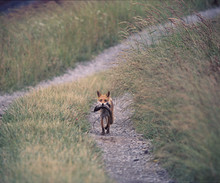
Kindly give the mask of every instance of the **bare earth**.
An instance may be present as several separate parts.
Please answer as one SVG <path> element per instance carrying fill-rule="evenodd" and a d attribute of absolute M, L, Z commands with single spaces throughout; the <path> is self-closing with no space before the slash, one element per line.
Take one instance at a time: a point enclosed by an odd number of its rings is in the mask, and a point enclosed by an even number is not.
<path fill-rule="evenodd" d="M 141 134 L 137 134 L 134 129 L 130 117 L 132 112 L 129 106 L 132 101 L 129 99 L 133 98 L 128 94 L 127 94 L 119 98 L 114 99 L 115 107 L 115 121 L 113 125 L 111 125 L 110 134 L 105 136 L 100 136 L 100 123 L 96 122 L 91 130 L 90 134 L 96 141 L 98 145 L 103 151 L 103 158 L 108 174 L 119 183 L 154 183 L 152 182 L 165 183 L 172 182 L 169 178 L 165 170 L 160 167 L 158 163 L 154 162 L 150 150 L 152 147 L 150 141 L 144 140 Z M 37 86 L 26 88 L 26 90 L 16 92 L 9 94 L 0 95 L 0 119 L 5 110 L 9 107 L 12 102 L 30 92 L 37 89 L 69 82 L 75 81 L 83 77 L 85 77 L 112 67 L 117 60 L 117 57 L 121 55 L 122 51 L 128 50 L 134 47 L 137 40 L 147 42 L 150 46 L 153 37 L 157 42 L 162 32 L 166 33 L 166 27 L 174 27 L 170 22 L 166 24 L 148 28 L 148 30 L 157 30 L 149 36 L 146 30 L 136 35 L 131 36 L 120 44 L 106 50 L 90 62 L 78 64 L 75 69 L 70 70 L 62 76 L 56 77 L 52 80 L 40 82 Z M 220 8 L 216 8 L 199 13 L 207 19 L 212 18 L 220 14 Z M 194 23 L 200 20 L 195 16 L 189 16 L 182 19 L 189 23 Z M 89 117 L 89 120 L 92 124 L 97 119 L 99 114 L 92 113 Z"/>
<path fill-rule="evenodd" d="M 153 157 L 150 151 L 152 147 L 151 143 L 143 138 L 141 134 L 137 134 L 134 129 L 132 123 L 130 119 L 132 112 L 129 106 L 132 101 L 132 96 L 126 93 L 124 96 L 113 99 L 115 120 L 110 129 L 110 134 L 104 135 L 100 135 L 101 131 L 101 126 L 99 117 L 100 113 L 99 112 L 91 113 L 88 119 L 91 124 L 92 128 L 90 134 L 95 140 L 103 152 L 103 158 L 106 169 L 108 174 L 115 180 L 120 183 L 169 183 L 174 182 L 169 179 L 167 172 L 163 169 L 156 163 L 153 161 Z M 91 108 L 94 109 L 95 105 Z"/>

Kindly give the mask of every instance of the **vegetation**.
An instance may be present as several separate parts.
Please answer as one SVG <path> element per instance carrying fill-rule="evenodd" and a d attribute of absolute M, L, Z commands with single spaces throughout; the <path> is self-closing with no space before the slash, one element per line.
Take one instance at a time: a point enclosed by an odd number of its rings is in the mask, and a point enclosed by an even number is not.
<path fill-rule="evenodd" d="M 0 92 L 10 92 L 28 85 L 33 85 L 42 80 L 61 74 L 69 68 L 73 68 L 77 62 L 91 59 L 96 54 L 104 49 L 113 45 L 119 42 L 121 37 L 120 31 L 124 24 L 122 22 L 126 21 L 130 22 L 134 21 L 133 17 L 145 16 L 146 5 L 151 11 L 155 6 L 165 2 L 152 0 L 147 1 L 143 0 L 133 4 L 132 1 L 62 1 L 58 4 L 52 1 L 38 7 L 32 6 L 15 11 L 9 14 L 0 16 L 0 38 L 1 42 L 0 47 Z M 191 1 L 185 0 L 185 3 L 191 5 L 193 9 L 201 9 L 208 6 L 210 0 L 195 0 Z M 172 4 L 173 8 L 177 5 L 170 0 L 167 0 L 165 5 Z M 185 9 L 183 14 L 189 14 L 189 9 Z M 159 23 L 156 20 L 155 24 Z M 168 12 L 172 14 L 173 12 Z"/>
<path fill-rule="evenodd" d="M 87 134 L 90 127 L 86 119 L 87 115 L 90 110 L 89 103 L 94 102 L 96 95 L 94 91 L 98 88 L 102 89 L 103 87 L 108 88 L 102 82 L 102 78 L 96 76 L 73 83 L 59 86 L 54 86 L 46 89 L 35 91 L 15 102 L 3 117 L 0 127 L 0 172 L 1 182 L 67 182 L 96 183 L 113 182 L 106 176 L 100 156 L 101 155 L 94 142 Z"/>
<path fill-rule="evenodd" d="M 220 178 L 220 156 L 219 135 L 220 107 L 219 98 L 220 90 L 219 41 L 220 29 L 219 18 L 212 21 L 203 20 L 199 25 L 186 25 L 175 15 L 176 19 L 171 19 L 178 29 L 170 29 L 170 34 L 161 37 L 161 41 L 157 44 L 149 45 L 142 44 L 140 48 L 124 55 L 127 61 L 122 63 L 112 71 L 114 75 L 105 72 L 76 82 L 31 92 L 29 95 L 17 100 L 3 116 L 0 126 L 0 172 L 1 182 L 112 182 L 105 174 L 100 156 L 100 152 L 94 143 L 87 135 L 90 127 L 86 119 L 87 115 L 90 111 L 90 105 L 94 100 L 96 90 L 106 91 L 111 90 L 118 95 L 130 91 L 134 97 L 134 110 L 133 119 L 136 129 L 149 139 L 153 139 L 155 156 L 176 180 L 180 182 L 218 182 Z M 68 67 L 73 67 L 76 61 L 87 59 L 100 50 L 117 42 L 119 34 L 117 21 L 132 20 L 128 27 L 125 36 L 148 25 L 167 20 L 169 13 L 165 13 L 167 9 L 159 7 L 145 19 L 138 17 L 132 18 L 139 11 L 144 12 L 145 6 L 135 5 L 138 10 L 133 12 L 126 8 L 130 6 L 128 2 L 124 2 L 126 6 L 116 2 L 74 2 L 75 4 L 64 4 L 60 6 L 52 4 L 36 11 L 19 12 L 15 15 L 1 16 L 1 44 L 1 63 L 0 82 L 2 92 L 28 85 L 61 72 Z M 126 17 L 122 10 L 128 13 Z M 115 12 L 110 15 L 109 10 Z M 93 17 L 92 21 L 86 18 Z M 115 21 L 117 15 L 120 19 Z M 107 31 L 102 31 L 105 26 Z M 23 19 L 25 15 L 29 19 Z M 110 87 L 109 82 L 114 83 Z"/>
<path fill-rule="evenodd" d="M 169 35 L 161 35 L 161 41 L 150 46 L 145 44 L 147 41 L 142 40 L 138 49 L 134 50 L 130 53 L 125 53 L 124 58 L 127 62 L 121 63 L 119 67 L 115 69 L 116 74 L 112 77 L 115 82 L 113 89 L 120 93 L 127 92 L 132 92 L 134 101 L 133 106 L 135 110 L 133 118 L 136 129 L 148 139 L 153 139 L 155 158 L 159 160 L 172 176 L 180 182 L 219 182 L 220 178 L 220 145 L 219 141 L 220 137 L 220 104 L 219 100 L 220 94 L 220 29 L 220 17 L 214 20 L 209 21 L 200 17 L 202 23 L 189 25 L 183 22 L 181 19 L 168 17 L 178 29 L 169 29 Z M 153 15 L 149 21 L 139 18 L 139 21 L 132 25 L 134 29 L 144 22 L 149 25 L 154 17 Z M 161 11 L 156 13 L 155 18 L 160 13 L 164 15 Z"/>
<path fill-rule="evenodd" d="M 81 61 L 89 60 L 96 54 L 106 48 L 116 44 L 119 40 L 119 22 L 127 20 L 131 20 L 133 16 L 144 14 L 142 7 L 138 5 L 133 5 L 128 1 L 63 1 L 60 6 L 54 2 L 50 2 L 36 8 L 35 6 L 22 9 L 8 15 L 4 15 L 0 16 L 0 38 L 1 42 L 0 47 L 0 91 L 12 91 L 28 85 L 35 84 L 40 81 L 64 72 L 68 68 L 74 67 L 76 62 Z"/>

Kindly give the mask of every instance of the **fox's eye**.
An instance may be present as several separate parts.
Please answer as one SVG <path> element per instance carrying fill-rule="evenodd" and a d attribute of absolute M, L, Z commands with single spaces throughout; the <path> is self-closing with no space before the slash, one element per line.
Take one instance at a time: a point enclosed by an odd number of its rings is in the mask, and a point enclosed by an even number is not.
<path fill-rule="evenodd" d="M 105 102 L 107 102 L 106 98 L 104 101 Z"/>
<path fill-rule="evenodd" d="M 102 102 L 102 99 L 98 100 L 101 102 Z"/>

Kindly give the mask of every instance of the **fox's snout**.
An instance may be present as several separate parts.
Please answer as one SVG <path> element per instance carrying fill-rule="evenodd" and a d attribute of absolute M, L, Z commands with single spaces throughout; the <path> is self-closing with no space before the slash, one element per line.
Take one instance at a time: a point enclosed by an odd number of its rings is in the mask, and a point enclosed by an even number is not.
<path fill-rule="evenodd" d="M 102 106 L 107 104 L 109 102 L 102 102 L 98 101 L 99 105 L 103 105 Z"/>
<path fill-rule="evenodd" d="M 111 105 L 107 102 L 105 103 L 101 103 L 101 106 L 108 106 L 110 109 Z"/>
<path fill-rule="evenodd" d="M 110 97 L 110 92 L 108 92 L 108 93 L 103 95 L 98 91 L 97 90 L 98 100 L 99 104 L 103 106 L 106 105 L 108 105 Z"/>
<path fill-rule="evenodd" d="M 99 103 L 99 105 L 103 106 L 101 107 L 106 106 L 110 107 L 110 104 L 107 102 L 105 103 Z"/>

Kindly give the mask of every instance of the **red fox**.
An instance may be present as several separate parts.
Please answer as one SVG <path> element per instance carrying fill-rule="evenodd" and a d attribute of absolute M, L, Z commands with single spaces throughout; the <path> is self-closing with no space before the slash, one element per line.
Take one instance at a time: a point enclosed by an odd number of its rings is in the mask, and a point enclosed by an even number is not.
<path fill-rule="evenodd" d="M 105 128 L 106 130 L 107 135 L 110 131 L 110 125 L 113 124 L 113 102 L 111 98 L 110 99 L 110 94 L 109 90 L 108 93 L 103 95 L 98 91 L 97 90 L 98 100 L 99 105 L 97 106 L 96 107 L 94 111 L 100 110 L 101 114 L 100 113 L 101 121 L 101 125 L 102 131 L 101 135 L 104 135 L 105 133 Z M 105 119 L 107 123 L 105 127 L 104 126 L 104 119 Z"/>

